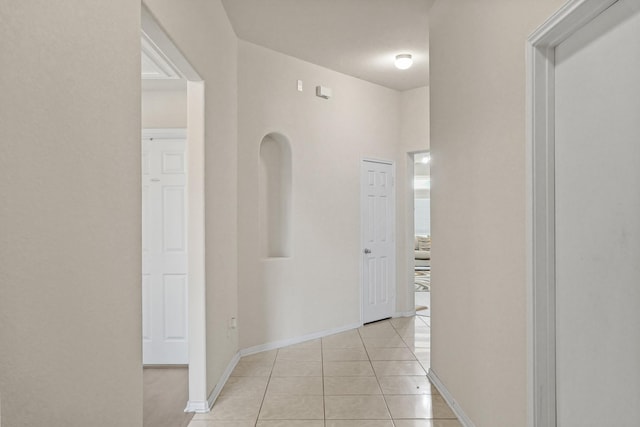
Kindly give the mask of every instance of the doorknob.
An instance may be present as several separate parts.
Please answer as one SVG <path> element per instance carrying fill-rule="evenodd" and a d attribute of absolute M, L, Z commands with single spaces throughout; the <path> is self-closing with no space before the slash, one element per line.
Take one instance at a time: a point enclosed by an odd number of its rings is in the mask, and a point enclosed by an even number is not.
<path fill-rule="evenodd" d="M 371 252 L 371 250 L 367 248 L 365 248 L 364 251 L 365 254 L 370 254 Z"/>

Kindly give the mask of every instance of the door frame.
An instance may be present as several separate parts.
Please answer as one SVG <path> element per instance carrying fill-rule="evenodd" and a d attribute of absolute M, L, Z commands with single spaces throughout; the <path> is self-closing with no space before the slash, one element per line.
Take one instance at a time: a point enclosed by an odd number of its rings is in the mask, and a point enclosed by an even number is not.
<path fill-rule="evenodd" d="M 187 241 L 188 263 L 188 318 L 189 358 L 188 375 L 189 399 L 184 412 L 208 412 L 206 362 L 205 247 L 204 237 L 205 233 L 204 156 L 205 115 L 204 110 L 205 92 L 204 81 L 156 21 L 147 7 L 143 3 L 141 13 L 141 34 L 152 42 L 158 49 L 176 68 L 180 75 L 187 80 L 187 141 L 186 146 L 187 168 Z"/>
<path fill-rule="evenodd" d="M 396 187 L 396 166 L 394 161 L 369 158 L 362 158 L 360 162 L 359 174 L 360 176 L 359 184 L 360 196 L 360 239 L 359 246 L 360 286 L 360 324 L 364 324 L 364 308 L 365 304 L 364 297 L 364 260 L 363 256 L 364 246 L 364 223 L 363 218 L 364 196 L 362 189 L 363 180 L 362 179 L 362 171 L 365 163 L 372 163 L 385 164 L 391 166 L 392 172 L 392 200 L 391 204 L 392 208 L 391 228 L 394 247 L 391 254 L 393 263 L 392 271 L 390 275 L 393 282 L 391 287 L 395 307 L 390 315 L 394 316 L 397 310 L 397 279 L 396 275 L 397 269 L 397 241 L 396 237 L 397 231 Z"/>
<path fill-rule="evenodd" d="M 406 224 L 406 238 L 407 244 L 405 249 L 407 258 L 408 286 L 407 290 L 409 294 L 410 310 L 406 313 L 416 314 L 415 307 L 416 307 L 415 300 L 415 252 L 414 245 L 416 224 L 415 223 L 415 156 L 419 154 L 427 154 L 431 155 L 431 150 L 429 149 L 414 151 L 407 153 L 407 183 Z"/>
<path fill-rule="evenodd" d="M 405 221 L 407 225 L 405 231 L 406 244 L 404 249 L 406 258 L 406 262 L 405 266 L 407 273 L 407 286 L 404 290 L 408 293 L 407 300 L 409 304 L 408 309 L 404 314 L 416 315 L 415 306 L 416 308 L 415 299 L 415 243 L 415 190 L 414 186 L 415 174 L 415 155 L 421 153 L 421 151 L 416 151 L 407 153 L 406 182 L 405 192 L 406 196 L 406 214 Z"/>
<path fill-rule="evenodd" d="M 619 0 L 570 0 L 528 38 L 526 46 L 527 70 L 527 141 L 526 145 L 527 167 L 527 326 L 527 339 L 528 427 L 555 427 L 557 406 L 556 395 L 556 311 L 555 246 L 555 94 L 554 90 L 555 48 L 565 40 Z"/>

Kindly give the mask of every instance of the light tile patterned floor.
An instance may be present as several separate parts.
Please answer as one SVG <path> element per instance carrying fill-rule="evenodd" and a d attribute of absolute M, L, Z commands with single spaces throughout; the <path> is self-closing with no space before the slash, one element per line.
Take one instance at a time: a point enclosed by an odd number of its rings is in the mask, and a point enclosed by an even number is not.
<path fill-rule="evenodd" d="M 195 415 L 189 426 L 194 427 L 461 427 L 454 414 L 426 377 L 430 356 L 430 318 L 418 316 L 383 321 L 357 329 L 281 349 L 255 354 L 241 359 L 210 413 Z"/>

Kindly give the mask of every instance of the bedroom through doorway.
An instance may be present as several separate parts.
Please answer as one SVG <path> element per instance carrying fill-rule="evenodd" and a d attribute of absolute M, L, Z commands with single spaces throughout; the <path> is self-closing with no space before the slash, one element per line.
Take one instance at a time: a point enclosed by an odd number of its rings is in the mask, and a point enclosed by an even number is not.
<path fill-rule="evenodd" d="M 414 153 L 414 175 L 413 179 L 414 209 L 414 274 L 415 304 L 416 316 L 430 317 L 431 264 L 430 259 L 431 240 L 430 225 L 430 153 L 426 152 Z"/>

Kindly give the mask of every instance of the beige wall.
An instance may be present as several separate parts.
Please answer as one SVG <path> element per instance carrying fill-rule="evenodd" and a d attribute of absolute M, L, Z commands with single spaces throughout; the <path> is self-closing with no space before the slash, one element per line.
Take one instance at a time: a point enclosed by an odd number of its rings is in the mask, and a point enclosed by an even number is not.
<path fill-rule="evenodd" d="M 360 321 L 360 162 L 363 157 L 397 160 L 399 129 L 399 93 L 245 42 L 241 41 L 239 61 L 239 176 L 240 270 L 240 347 L 244 348 L 353 324 Z M 292 154 L 293 217 L 292 230 L 292 257 L 278 259 L 262 259 L 259 250 L 258 181 L 260 141 L 270 132 L 280 132 L 290 140 Z M 333 98 L 326 100 L 314 96 L 317 84 L 333 88 Z M 304 92 L 298 92 L 295 85 L 298 78 L 304 82 Z"/>
<path fill-rule="evenodd" d="M 3 426 L 142 426 L 140 179 L 140 3 L 122 0 L 105 2 L 72 0 L 63 2 L 1 1 L 0 8 L 0 175 L 0 389 Z"/>
<path fill-rule="evenodd" d="M 143 90 L 142 95 L 142 128 L 187 128 L 187 93 L 185 84 L 184 90 Z"/>
<path fill-rule="evenodd" d="M 145 0 L 146 5 L 190 63 L 205 81 L 205 163 L 206 295 L 207 317 L 206 321 L 207 345 L 207 393 L 211 392 L 238 349 L 237 330 L 228 330 L 228 319 L 237 316 L 237 109 L 237 40 L 219 0 L 196 0 L 188 2 L 177 2 L 170 0 Z"/>
<path fill-rule="evenodd" d="M 429 149 L 430 132 L 429 119 L 429 87 L 426 86 L 406 91 L 400 93 L 400 137 L 401 149 L 407 152 L 425 151 Z"/>
<path fill-rule="evenodd" d="M 140 262 L 140 4 L 118 0 L 109 3 L 73 1 L 54 7 L 45 2 L 3 2 L 0 6 L 1 114 L 0 247 L 0 401 L 3 425 L 93 426 L 140 425 L 142 416 Z M 360 318 L 360 238 L 359 170 L 362 157 L 395 160 L 399 175 L 405 170 L 406 152 L 425 149 L 402 137 L 401 111 L 422 96 L 415 98 L 242 42 L 241 91 L 238 95 L 238 42 L 219 1 L 195 0 L 185 4 L 168 0 L 145 0 L 147 6 L 206 83 L 206 147 L 207 388 L 210 393 L 239 347 L 237 331 L 227 329 L 228 319 L 238 315 L 238 273 L 242 279 L 240 323 L 244 347 L 357 323 Z M 294 218 L 293 258 L 269 263 L 258 259 L 255 204 L 259 141 L 270 131 L 282 131 L 291 141 L 293 153 Z M 332 100 L 316 98 L 313 88 L 320 83 L 335 90 Z M 407 225 L 400 214 L 404 198 L 398 190 L 398 243 Z M 398 311 L 408 311 L 410 303 L 398 295 Z M 305 80 L 305 92 L 295 91 L 295 79 Z M 241 117 L 238 145 L 238 101 Z M 401 253 L 397 266 L 408 263 Z"/>
<path fill-rule="evenodd" d="M 433 335 L 432 368 L 477 427 L 509 427 L 526 425 L 525 168 L 525 41 L 527 36 L 562 4 L 561 0 L 482 1 L 470 0 L 451 1 L 439 0 L 432 9 L 430 19 L 432 196 Z"/>

